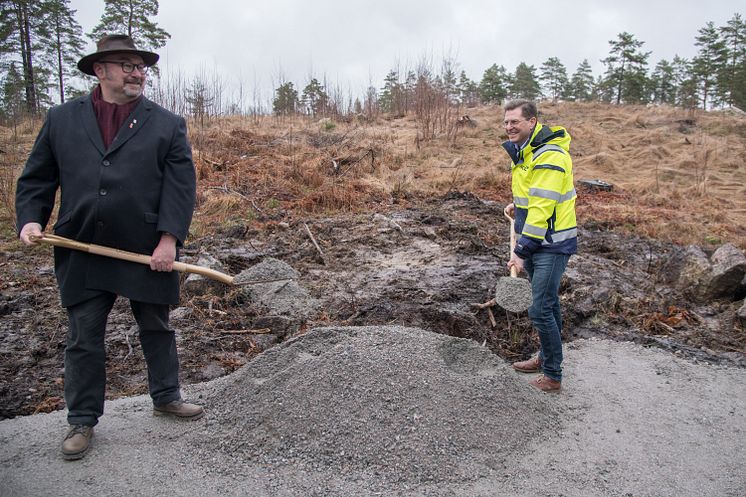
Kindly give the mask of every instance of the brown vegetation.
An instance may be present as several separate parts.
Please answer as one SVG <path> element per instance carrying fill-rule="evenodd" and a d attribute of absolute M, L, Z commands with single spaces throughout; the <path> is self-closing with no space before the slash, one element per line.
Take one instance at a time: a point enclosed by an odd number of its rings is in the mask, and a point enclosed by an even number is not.
<path fill-rule="evenodd" d="M 479 126 L 458 126 L 458 134 L 444 132 L 426 143 L 420 141 L 415 116 L 369 122 L 361 119 L 348 122 L 310 121 L 306 118 L 230 117 L 192 125 L 191 132 L 200 190 L 193 235 L 200 236 L 209 232 L 209 227 L 224 224 L 287 219 L 315 214 L 385 209 L 390 203 L 454 191 L 471 191 L 483 198 L 509 201 L 507 159 L 499 144 L 504 139 L 500 109 L 496 107 L 470 108 L 470 117 Z M 542 104 L 541 122 L 565 126 L 571 134 L 576 179 L 601 179 L 614 185 L 613 193 L 581 194 L 578 206 L 581 224 L 594 224 L 685 244 L 719 244 L 728 240 L 746 249 L 746 117 L 722 112 L 697 112 L 665 107 L 639 107 L 576 103 Z M 21 126 L 17 135 L 5 128 L 0 134 L 0 200 L 4 220 L 11 221 L 13 182 L 34 139 L 35 127 Z"/>

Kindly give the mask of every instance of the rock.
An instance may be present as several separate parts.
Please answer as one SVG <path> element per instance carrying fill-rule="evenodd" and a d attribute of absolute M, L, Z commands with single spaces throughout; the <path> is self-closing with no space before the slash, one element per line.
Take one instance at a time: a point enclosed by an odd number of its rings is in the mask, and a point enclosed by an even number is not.
<path fill-rule="evenodd" d="M 259 349 L 263 351 L 271 347 L 275 344 L 279 342 L 280 338 L 277 334 L 252 334 L 251 336 L 254 342 Z"/>
<path fill-rule="evenodd" d="M 280 337 L 283 337 L 289 334 L 293 334 L 299 330 L 300 326 L 300 322 L 297 320 L 287 316 L 277 315 L 263 315 L 254 320 L 253 327 L 258 329 L 263 328 L 269 328 L 272 332 Z"/>
<path fill-rule="evenodd" d="M 42 276 L 49 275 L 47 276 L 52 276 L 55 274 L 54 271 L 54 267 L 50 265 L 48 266 L 44 266 L 39 268 L 38 270 L 38 274 Z"/>
<path fill-rule="evenodd" d="M 402 228 L 397 222 L 392 219 L 385 216 L 379 213 L 375 213 L 373 217 L 373 221 L 383 226 L 388 229 L 392 229 L 401 232 L 403 232 Z"/>
<path fill-rule="evenodd" d="M 595 288 L 584 288 L 579 290 L 574 293 L 573 298 L 574 303 L 571 307 L 580 317 L 587 318 L 591 317 L 603 309 L 603 305 L 609 301 L 611 295 L 611 291 L 609 287 L 602 286 Z"/>
<path fill-rule="evenodd" d="M 656 278 L 659 283 L 663 283 L 674 287 L 679 278 L 686 261 L 686 253 L 684 249 L 678 246 L 669 246 L 666 251 L 665 256 L 659 268 L 656 272 Z"/>
<path fill-rule="evenodd" d="M 241 294 L 256 305 L 268 315 L 285 316 L 294 321 L 302 322 L 316 312 L 318 305 L 318 301 L 310 296 L 309 292 L 297 282 L 299 275 L 297 271 L 283 261 L 269 257 L 258 264 L 239 273 L 234 280 L 234 285 L 242 286 Z"/>
<path fill-rule="evenodd" d="M 716 298 L 729 298 L 733 299 L 740 287 L 746 273 L 746 257 L 741 250 L 732 244 L 727 243 L 717 249 L 711 258 L 712 268 L 712 278 L 709 284 L 709 294 Z"/>
<path fill-rule="evenodd" d="M 706 254 L 698 247 L 692 245 L 687 248 L 684 256 L 685 262 L 678 279 L 677 286 L 683 293 L 696 301 L 701 302 L 709 300 L 707 293 L 707 289 L 712 278 L 712 267 Z"/>
<path fill-rule="evenodd" d="M 737 312 L 737 315 L 742 325 L 746 327 L 746 301 L 745 299 Z"/>
<path fill-rule="evenodd" d="M 185 307 L 178 307 L 171 311 L 169 315 L 169 320 L 173 321 L 178 320 L 184 319 L 188 317 L 192 314 L 192 309 Z"/>
<path fill-rule="evenodd" d="M 226 370 L 218 362 L 212 361 L 199 370 L 198 374 L 201 381 L 209 381 L 220 377 L 226 375 Z"/>
<path fill-rule="evenodd" d="M 196 295 L 204 294 L 209 292 L 211 288 L 218 289 L 222 289 L 226 284 L 205 277 L 198 274 L 190 273 L 184 283 L 184 289 L 191 294 Z M 225 269 L 220 261 L 208 254 L 201 254 L 198 258 L 196 264 L 197 265 L 225 273 Z"/>

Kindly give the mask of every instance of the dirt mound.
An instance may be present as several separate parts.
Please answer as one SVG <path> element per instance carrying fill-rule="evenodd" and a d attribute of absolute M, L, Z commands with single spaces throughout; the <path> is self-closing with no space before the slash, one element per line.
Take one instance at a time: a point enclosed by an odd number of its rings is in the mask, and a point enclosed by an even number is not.
<path fill-rule="evenodd" d="M 370 475 L 392 482 L 470 481 L 504 466 L 549 424 L 558 425 L 558 410 L 540 393 L 531 391 L 501 360 L 472 341 L 444 336 L 413 328 L 393 327 L 333 327 L 317 329 L 264 353 L 206 395 L 214 421 L 197 447 L 208 453 L 217 449 L 234 456 L 239 464 L 248 462 L 310 470 L 330 469 L 346 476 Z"/>

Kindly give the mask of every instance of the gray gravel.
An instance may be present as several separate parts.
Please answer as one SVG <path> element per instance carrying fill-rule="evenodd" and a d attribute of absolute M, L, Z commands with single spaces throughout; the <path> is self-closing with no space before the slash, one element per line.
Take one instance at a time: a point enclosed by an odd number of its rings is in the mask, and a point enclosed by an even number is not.
<path fill-rule="evenodd" d="M 497 304 L 506 310 L 512 312 L 522 312 L 528 309 L 532 304 L 532 291 L 530 282 L 525 279 L 517 277 L 500 277 L 497 282 L 495 292 L 495 299 Z"/>
<path fill-rule="evenodd" d="M 206 436 L 196 442 L 202 451 L 219 450 L 236 456 L 241 464 L 250 461 L 264 465 L 289 466 L 316 471 L 324 468 L 345 476 L 363 472 L 376 475 L 387 482 L 468 482 L 504 466 L 553 419 L 561 419 L 550 399 L 531 393 L 500 359 L 473 342 L 410 328 L 388 327 L 361 327 L 357 328 L 322 328 L 266 353 L 206 396 L 215 420 Z M 527 410 L 534 413 L 528 420 L 517 422 Z"/>
<path fill-rule="evenodd" d="M 151 416 L 150 400 L 143 396 L 108 402 L 88 457 L 78 462 L 62 462 L 57 451 L 65 428 L 64 412 L 0 421 L 0 496 L 126 495 L 285 496 L 455 496 L 534 495 L 601 496 L 744 496 L 746 453 L 746 370 L 691 362 L 657 349 L 600 340 L 581 340 L 567 345 L 562 394 L 549 396 L 532 390 L 525 382 L 532 376 L 516 373 L 476 343 L 406 328 L 321 328 L 265 352 L 233 375 L 186 389 L 186 395 L 207 405 L 207 416 L 199 421 L 183 423 Z"/>

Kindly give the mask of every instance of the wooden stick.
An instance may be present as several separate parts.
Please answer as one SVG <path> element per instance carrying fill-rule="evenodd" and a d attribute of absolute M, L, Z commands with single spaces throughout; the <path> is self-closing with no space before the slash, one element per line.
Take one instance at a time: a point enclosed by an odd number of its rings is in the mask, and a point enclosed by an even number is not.
<path fill-rule="evenodd" d="M 52 245 L 90 253 L 93 254 L 137 263 L 150 266 L 151 257 L 147 255 L 135 253 L 104 246 L 80 242 L 52 234 L 45 234 L 41 237 L 31 237 L 32 240 Z M 233 282 L 233 277 L 227 274 L 214 270 L 200 266 L 175 261 L 172 268 L 177 271 L 197 274 L 231 285 Z"/>
<path fill-rule="evenodd" d="M 323 259 L 324 254 L 322 250 L 316 241 L 310 229 L 306 223 L 304 223 L 304 227 L 307 233 L 314 245 L 317 250 L 322 257 Z"/>
<path fill-rule="evenodd" d="M 496 299 L 492 299 L 482 304 L 477 303 L 471 304 L 472 306 L 473 307 L 481 309 L 488 308 L 493 306 L 496 305 Z"/>
<path fill-rule="evenodd" d="M 486 308 L 491 324 L 492 328 L 496 328 L 497 326 L 497 324 L 494 316 L 491 309 L 488 307 Z"/>

